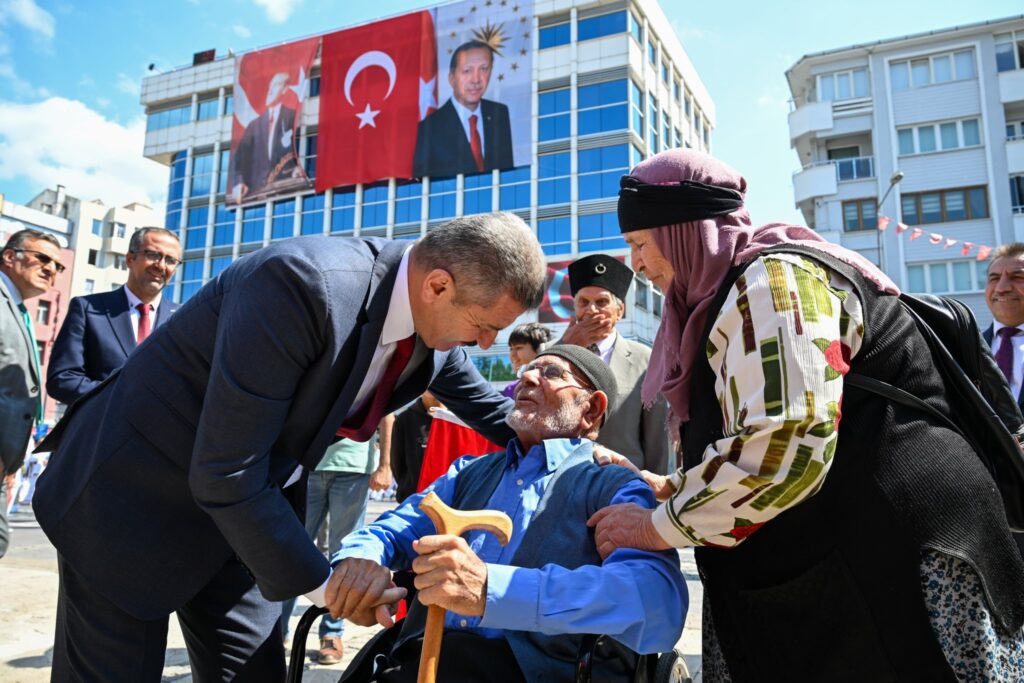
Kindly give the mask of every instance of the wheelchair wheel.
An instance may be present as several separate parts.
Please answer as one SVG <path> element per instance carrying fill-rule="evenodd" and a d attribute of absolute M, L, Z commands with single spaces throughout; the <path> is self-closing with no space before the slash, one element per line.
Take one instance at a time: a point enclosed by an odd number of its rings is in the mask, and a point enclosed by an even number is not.
<path fill-rule="evenodd" d="M 651 681 L 653 683 L 692 683 L 693 680 L 689 672 L 682 654 L 677 649 L 661 654 L 658 659 Z"/>

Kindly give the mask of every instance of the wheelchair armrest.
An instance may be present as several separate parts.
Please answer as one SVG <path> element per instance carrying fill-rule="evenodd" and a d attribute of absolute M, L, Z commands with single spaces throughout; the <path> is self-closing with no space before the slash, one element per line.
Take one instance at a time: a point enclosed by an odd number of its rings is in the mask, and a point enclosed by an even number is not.
<path fill-rule="evenodd" d="M 603 634 L 584 634 L 581 639 L 578 651 L 575 678 L 575 683 L 590 683 L 593 672 L 593 660 L 598 645 L 607 636 Z M 645 683 L 655 668 L 658 660 L 658 655 L 644 655 L 636 654 L 637 659 L 633 679 L 637 682 Z"/>
<path fill-rule="evenodd" d="M 309 630 L 318 617 L 327 613 L 329 609 L 315 606 L 311 606 L 303 613 L 292 637 L 293 646 L 290 655 L 286 683 L 301 683 L 306 650 L 305 645 Z"/>

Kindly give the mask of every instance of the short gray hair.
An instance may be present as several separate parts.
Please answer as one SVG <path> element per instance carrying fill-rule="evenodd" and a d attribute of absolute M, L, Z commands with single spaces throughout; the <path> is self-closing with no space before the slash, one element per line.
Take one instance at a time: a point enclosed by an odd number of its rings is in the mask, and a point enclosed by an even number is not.
<path fill-rule="evenodd" d="M 144 236 L 151 233 L 162 234 L 171 237 L 180 243 L 178 235 L 173 231 L 158 227 L 144 227 L 135 231 L 131 236 L 128 249 L 128 253 L 136 254 L 141 247 L 141 243 Z"/>
<path fill-rule="evenodd" d="M 427 270 L 442 269 L 450 273 L 457 284 L 456 296 L 459 303 L 491 305 L 504 293 L 526 309 L 536 309 L 543 300 L 547 270 L 543 252 L 531 229 L 517 215 L 506 212 L 487 214 L 478 214 L 457 218 L 427 233 L 414 247 L 412 257 L 418 266 Z"/>
<path fill-rule="evenodd" d="M 28 240 L 41 240 L 49 242 L 59 248 L 62 248 L 57 238 L 50 234 L 34 229 L 26 228 L 15 232 L 11 235 L 1 251 L 22 249 Z"/>
<path fill-rule="evenodd" d="M 1007 243 L 997 247 L 992 254 L 992 262 L 997 259 L 1006 257 L 1013 258 L 1019 258 L 1024 257 L 1024 243 Z"/>

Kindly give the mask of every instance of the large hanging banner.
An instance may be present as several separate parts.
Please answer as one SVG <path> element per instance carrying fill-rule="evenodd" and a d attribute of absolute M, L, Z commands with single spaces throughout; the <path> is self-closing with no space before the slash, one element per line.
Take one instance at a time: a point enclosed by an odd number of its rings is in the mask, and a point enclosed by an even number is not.
<path fill-rule="evenodd" d="M 390 178 L 437 177 L 475 173 L 530 164 L 530 122 L 532 118 L 532 1 L 516 2 L 470 0 L 416 12 L 324 36 L 322 49 L 317 190 Z"/>
<path fill-rule="evenodd" d="M 574 299 L 571 293 L 570 283 L 568 275 L 568 266 L 575 261 L 565 261 L 551 262 L 547 264 L 547 274 L 545 296 L 538 310 L 538 323 L 563 323 L 570 322 L 574 316 Z M 626 263 L 625 256 L 616 256 L 618 260 Z"/>
<path fill-rule="evenodd" d="M 244 54 L 237 60 L 234 93 L 234 115 L 226 203 L 236 205 L 260 202 L 281 194 L 290 194 L 313 186 L 300 162 L 297 138 L 303 104 L 308 92 L 308 79 L 320 41 L 318 37 Z"/>

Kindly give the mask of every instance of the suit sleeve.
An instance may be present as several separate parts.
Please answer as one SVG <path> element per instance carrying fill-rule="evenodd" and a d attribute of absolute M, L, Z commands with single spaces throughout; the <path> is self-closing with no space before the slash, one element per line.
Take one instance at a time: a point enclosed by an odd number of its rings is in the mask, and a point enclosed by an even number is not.
<path fill-rule="evenodd" d="M 47 394 L 69 406 L 100 382 L 87 376 L 85 365 L 85 338 L 87 321 L 86 310 L 88 303 L 83 297 L 76 297 L 71 300 L 67 314 L 55 341 L 48 366 L 46 385 Z"/>
<path fill-rule="evenodd" d="M 442 369 L 429 387 L 430 391 L 460 418 L 495 444 L 504 445 L 516 435 L 504 421 L 513 404 L 512 400 L 501 395 L 480 374 L 462 347 L 454 347 L 448 354 Z"/>
<path fill-rule="evenodd" d="M 670 456 L 672 452 L 667 425 L 668 413 L 666 401 L 659 393 L 651 408 L 643 407 L 641 414 L 641 435 L 644 458 L 644 469 L 659 474 L 668 474 L 670 470 Z"/>
<path fill-rule="evenodd" d="M 204 406 L 199 419 L 189 475 L 190 488 L 198 505 L 210 515 L 230 545 L 252 574 L 265 597 L 274 601 L 309 592 L 323 583 L 329 575 L 329 564 L 310 541 L 306 531 L 275 480 L 282 472 L 271 473 L 271 449 L 283 429 L 297 389 L 302 381 L 316 381 L 305 373 L 326 345 L 328 300 L 321 272 L 297 259 L 269 259 L 223 299 Z"/>

